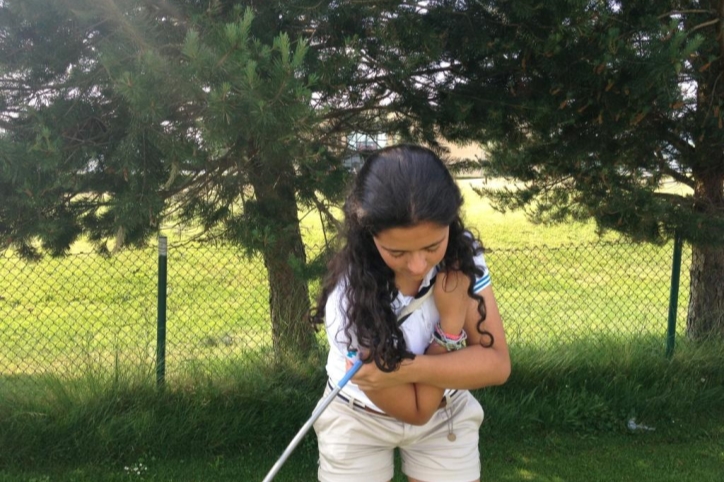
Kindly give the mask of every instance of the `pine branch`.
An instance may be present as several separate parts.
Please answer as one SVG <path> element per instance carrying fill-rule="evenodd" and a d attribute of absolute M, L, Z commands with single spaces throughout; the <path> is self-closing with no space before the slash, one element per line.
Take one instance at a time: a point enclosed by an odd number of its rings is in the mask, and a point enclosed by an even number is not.
<path fill-rule="evenodd" d="M 657 19 L 662 19 L 676 15 L 696 14 L 701 13 L 714 13 L 714 10 L 710 9 L 689 9 L 685 10 L 673 10 L 666 13 L 658 16 Z"/>
<path fill-rule="evenodd" d="M 316 193 L 312 195 L 312 199 L 315 206 L 320 213 L 323 214 L 325 219 L 334 227 L 337 232 L 341 232 L 343 228 L 342 223 L 334 216 L 326 205 L 317 197 Z M 326 237 L 326 231 L 325 233 L 325 239 Z"/>
<path fill-rule="evenodd" d="M 670 193 L 660 192 L 658 191 L 653 193 L 653 197 L 664 200 L 670 203 L 685 207 L 687 209 L 691 210 L 695 208 L 695 202 L 692 197 L 687 197 L 680 195 Z"/>
<path fill-rule="evenodd" d="M 664 125 L 660 122 L 655 122 L 663 127 L 660 131 L 662 134 L 663 140 L 670 144 L 680 152 L 682 156 L 687 157 L 695 154 L 697 149 L 686 142 L 674 133 L 669 130 L 667 125 Z M 666 119 L 657 119 L 660 120 L 669 121 Z"/>
<path fill-rule="evenodd" d="M 664 174 L 668 175 L 678 182 L 679 182 L 692 188 L 692 190 L 695 186 L 695 181 L 687 176 L 672 168 L 660 152 L 655 153 L 656 160 L 659 167 Z"/>
<path fill-rule="evenodd" d="M 722 20 L 718 18 L 696 25 L 686 32 L 691 33 L 697 30 L 711 26 L 715 25 L 721 22 Z"/>

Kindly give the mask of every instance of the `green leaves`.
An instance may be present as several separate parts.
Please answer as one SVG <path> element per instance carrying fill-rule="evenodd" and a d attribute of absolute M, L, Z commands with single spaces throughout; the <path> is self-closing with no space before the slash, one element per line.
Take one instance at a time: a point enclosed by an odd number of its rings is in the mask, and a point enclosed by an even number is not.
<path fill-rule="evenodd" d="M 183 46 L 181 51 L 183 55 L 194 61 L 199 58 L 200 50 L 200 44 L 199 33 L 195 30 L 188 30 L 184 42 Z"/>
<path fill-rule="evenodd" d="M 489 146 L 488 174 L 524 181 L 527 186 L 517 194 L 502 193 L 495 198 L 503 208 L 525 208 L 538 219 L 563 220 L 588 213 L 607 229 L 614 229 L 640 239 L 659 241 L 680 227 L 689 240 L 724 239 L 718 220 L 724 211 L 721 199 L 700 200 L 710 207 L 705 215 L 695 211 L 690 192 L 683 189 L 665 196 L 651 195 L 672 178 L 694 190 L 706 176 L 714 176 L 719 189 L 724 181 L 724 132 L 713 106 L 724 106 L 723 89 L 710 88 L 722 71 L 711 72 L 721 54 L 714 30 L 704 27 L 715 20 L 703 10 L 681 10 L 677 3 L 635 1 L 618 4 L 572 0 L 546 2 L 545 8 L 537 8 L 533 1 L 514 2 L 430 3 L 428 23 L 435 26 L 432 35 L 446 39 L 448 60 L 456 66 L 456 83 L 439 91 L 436 124 L 442 132 L 462 141 L 473 140 Z M 699 227 L 691 230 L 678 213 L 687 208 Z"/>

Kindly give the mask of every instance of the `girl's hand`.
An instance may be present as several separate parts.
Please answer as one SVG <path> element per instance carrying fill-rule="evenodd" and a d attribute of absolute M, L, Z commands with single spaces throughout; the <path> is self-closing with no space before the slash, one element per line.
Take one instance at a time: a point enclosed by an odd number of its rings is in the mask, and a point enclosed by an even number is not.
<path fill-rule="evenodd" d="M 382 372 L 373 362 L 364 364 L 351 380 L 356 384 L 365 392 L 370 391 L 374 391 L 393 387 L 408 383 L 404 378 L 405 366 L 412 361 L 407 360 L 402 363 L 399 369 L 390 373 Z M 353 362 L 348 359 L 346 360 L 347 370 L 352 366 Z"/>

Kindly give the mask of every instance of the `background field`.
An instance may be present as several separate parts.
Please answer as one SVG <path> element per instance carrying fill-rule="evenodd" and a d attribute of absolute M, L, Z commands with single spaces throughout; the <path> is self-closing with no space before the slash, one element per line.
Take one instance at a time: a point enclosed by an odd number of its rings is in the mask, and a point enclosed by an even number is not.
<path fill-rule="evenodd" d="M 318 349 L 292 364 L 278 365 L 270 348 L 265 275 L 261 261 L 229 246 L 188 244 L 189 230 L 168 227 L 162 232 L 169 237 L 167 382 L 165 391 L 155 389 L 157 254 L 154 246 L 138 251 L 124 251 L 108 259 L 85 253 L 89 246 L 78 245 L 73 256 L 28 264 L 7 253 L 0 261 L 0 482 L 149 480 L 153 481 L 260 480 L 311 412 L 324 384 L 324 336 Z M 724 470 L 724 392 L 723 347 L 719 344 L 699 346 L 687 342 L 684 334 L 689 255 L 685 247 L 678 310 L 677 348 L 671 360 L 664 356 L 673 246 L 632 245 L 609 233 L 600 241 L 593 225 L 535 226 L 518 213 L 501 215 L 476 196 L 470 187 L 477 180 L 463 180 L 467 224 L 478 231 L 488 250 L 486 255 L 511 346 L 514 373 L 506 385 L 475 392 L 486 408 L 486 421 L 480 434 L 486 480 L 589 481 L 719 480 Z M 314 480 L 317 441 L 310 433 L 279 476 L 279 481 Z M 316 250 L 324 240 L 316 218 L 301 211 L 306 242 Z M 657 428 L 653 431 L 631 431 L 626 428 L 630 419 Z"/>
<path fill-rule="evenodd" d="M 662 351 L 666 335 L 671 271 L 672 247 L 628 244 L 610 232 L 600 240 L 591 224 L 539 226 L 530 224 L 521 213 L 497 213 L 470 188 L 481 180 L 461 180 L 466 202 L 466 222 L 482 238 L 510 344 L 515 347 L 550 348 L 574 342 L 640 344 Z M 157 256 L 154 246 L 142 250 L 127 250 L 107 258 L 86 252 L 35 263 L 23 262 L 8 252 L 0 261 L 0 315 L 4 321 L 0 337 L 0 387 L 19 387 L 51 375 L 71 379 L 93 374 L 99 379 L 133 375 L 152 379 L 156 352 Z M 246 257 L 240 249 L 227 244 L 189 244 L 190 229 L 169 228 L 162 233 L 169 237 L 167 304 L 167 371 L 169 380 L 198 379 L 228 383 L 234 372 L 253 362 L 272 360 L 266 272 L 259 257 Z M 302 213 L 305 240 L 311 254 L 321 251 L 325 239 L 316 217 Z M 688 295 L 688 249 L 685 254 L 679 302 L 679 334 L 683 334 L 683 322 Z M 312 298 L 316 293 L 317 283 L 312 283 Z"/>

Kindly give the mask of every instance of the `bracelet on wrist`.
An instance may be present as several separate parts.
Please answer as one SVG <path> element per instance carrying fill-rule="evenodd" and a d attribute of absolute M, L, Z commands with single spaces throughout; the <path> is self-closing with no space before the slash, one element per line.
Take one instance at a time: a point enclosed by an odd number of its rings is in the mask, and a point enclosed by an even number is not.
<path fill-rule="evenodd" d="M 465 331 L 461 331 L 459 335 L 450 335 L 444 332 L 439 322 L 435 326 L 430 342 L 435 342 L 446 349 L 448 351 L 454 351 L 459 350 L 465 347 L 465 342 L 467 338 Z"/>

